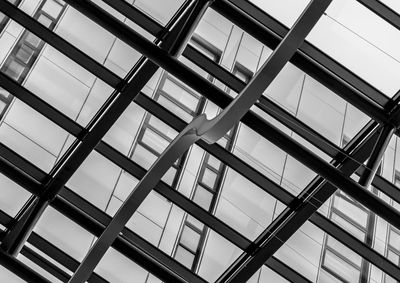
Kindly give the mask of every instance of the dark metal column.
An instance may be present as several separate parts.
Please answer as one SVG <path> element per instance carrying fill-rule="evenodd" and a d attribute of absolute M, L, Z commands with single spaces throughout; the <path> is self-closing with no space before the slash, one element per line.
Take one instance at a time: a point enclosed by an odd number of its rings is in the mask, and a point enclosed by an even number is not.
<path fill-rule="evenodd" d="M 359 184 L 367 189 L 369 187 L 377 171 L 383 156 L 390 141 L 394 133 L 395 129 L 392 125 L 385 125 L 382 129 L 378 139 L 370 156 L 366 165 L 366 168 L 361 176 L 359 180 Z"/>

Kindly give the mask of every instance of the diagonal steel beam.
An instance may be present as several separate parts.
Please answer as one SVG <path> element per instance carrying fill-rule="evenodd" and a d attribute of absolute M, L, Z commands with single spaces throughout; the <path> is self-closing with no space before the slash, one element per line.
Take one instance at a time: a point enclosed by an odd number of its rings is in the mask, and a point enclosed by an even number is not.
<path fill-rule="evenodd" d="M 192 145 L 198 140 L 202 139 L 211 144 L 216 142 L 228 132 L 247 112 L 253 104 L 257 101 L 264 91 L 279 73 L 297 49 L 331 2 L 330 0 L 323 1 L 319 0 L 313 0 L 307 7 L 293 27 L 245 88 L 218 116 L 211 120 L 207 120 L 204 114 L 197 117 L 182 131 L 178 135 L 160 156 L 130 194 L 116 213 L 110 223 L 92 247 L 79 267 L 70 280 L 69 283 L 78 283 L 86 281 L 98 263 L 134 213 L 162 177 L 178 158 Z"/>

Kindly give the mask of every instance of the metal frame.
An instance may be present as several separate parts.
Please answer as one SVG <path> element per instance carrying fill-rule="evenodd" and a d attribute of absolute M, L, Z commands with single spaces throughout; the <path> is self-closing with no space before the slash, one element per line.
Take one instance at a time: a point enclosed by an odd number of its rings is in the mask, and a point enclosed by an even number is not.
<path fill-rule="evenodd" d="M 233 229 L 163 183 L 157 183 L 155 190 L 188 212 L 199 218 L 210 228 L 244 250 L 243 255 L 219 278 L 218 282 L 246 282 L 264 263 L 292 282 L 309 282 L 305 278 L 272 256 L 274 252 L 308 220 L 342 242 L 394 278 L 400 278 L 400 269 L 379 254 L 315 211 L 339 188 L 400 229 L 400 214 L 374 195 L 362 189 L 370 183 L 395 200 L 400 202 L 400 193 L 394 186 L 375 173 L 391 135 L 398 130 L 400 123 L 398 102 L 400 94 L 391 99 L 306 42 L 299 46 L 305 35 L 294 39 L 289 36 L 295 34 L 296 27 L 289 30 L 248 2 L 240 0 L 198 1 L 186 1 L 171 22 L 165 28 L 124 1 L 103 1 L 157 37 L 160 47 L 144 38 L 89 1 L 66 0 L 68 3 L 145 55 L 149 60 L 142 58 L 125 79 L 119 77 L 53 32 L 47 29 L 6 1 L 0 1 L 0 10 L 104 81 L 115 89 L 114 93 L 87 127 L 82 127 L 56 109 L 1 73 L 0 85 L 21 100 L 76 137 L 77 141 L 50 174 L 45 173 L 0 143 L 0 171 L 35 195 L 35 199 L 14 219 L 1 212 L 0 222 L 7 228 L 2 237 L 0 263 L 22 278 L 35 278 L 36 282 L 48 282 L 12 257 L 20 252 L 60 279 L 69 281 L 69 276 L 24 244 L 28 241 L 51 257 L 56 258 L 71 270 L 76 271 L 70 282 L 81 282 L 89 278 L 97 262 L 85 259 L 80 265 L 31 231 L 43 212 L 49 204 L 97 236 L 107 232 L 107 226 L 119 217 L 111 218 L 66 188 L 65 184 L 90 153 L 96 150 L 129 173 L 140 179 L 146 179 L 146 171 L 101 140 L 132 100 L 179 131 L 183 131 L 187 124 L 139 92 L 160 66 L 195 89 L 222 108 L 229 122 L 240 120 L 312 169 L 320 175 L 298 197 L 294 197 L 250 166 L 220 147 L 200 140 L 197 144 L 246 177 L 289 207 L 252 243 Z M 209 5 L 214 9 L 269 47 L 278 51 L 282 44 L 298 42 L 285 57 L 271 56 L 266 69 L 271 81 L 288 60 L 381 124 L 379 138 L 376 123 L 371 123 L 344 149 L 339 148 L 267 98 L 261 97 L 254 105 L 272 116 L 333 158 L 332 165 L 328 164 L 260 118 L 247 110 L 255 100 L 245 98 L 249 95 L 259 98 L 263 88 L 257 81 L 257 76 L 247 86 L 233 75 L 185 44 L 206 9 Z M 103 243 L 105 248 L 112 246 L 166 282 L 203 282 L 205 281 L 124 227 L 124 236 L 116 236 Z M 234 100 L 175 59 L 181 53 L 232 89 L 245 95 Z M 395 27 L 400 28 L 400 16 L 378 1 L 358 0 L 362 4 Z M 196 136 L 216 127 L 218 131 L 204 139 L 210 143 L 230 127 L 213 122 L 205 127 L 200 124 Z M 361 176 L 360 185 L 347 178 L 355 171 Z M 141 202 L 136 193 L 131 196 L 138 201 L 125 216 L 130 216 Z M 311 29 L 314 23 L 308 14 L 309 28 L 304 23 L 298 24 L 299 29 Z M 106 282 L 100 276 L 93 274 L 89 282 Z M 237 107 L 242 111 L 231 116 L 231 109 Z M 152 169 L 147 172 L 148 176 L 162 171 Z M 368 159 L 366 169 L 359 165 Z M 123 226 L 113 232 L 120 232 Z"/>

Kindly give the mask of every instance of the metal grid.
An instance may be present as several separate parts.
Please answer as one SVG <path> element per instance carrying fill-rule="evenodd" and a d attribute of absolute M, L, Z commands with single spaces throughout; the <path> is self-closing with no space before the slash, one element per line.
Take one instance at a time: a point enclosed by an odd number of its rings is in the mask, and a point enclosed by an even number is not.
<path fill-rule="evenodd" d="M 209 6 L 270 48 L 276 49 L 279 43 L 296 39 L 284 39 L 289 31 L 273 19 L 246 1 L 227 0 L 205 1 L 187 1 L 165 29 L 146 15 L 124 1 L 103 1 L 158 38 L 159 46 L 147 40 L 89 1 L 65 1 L 150 59 L 143 57 L 126 78 L 122 79 L 61 38 L 53 32 L 47 29 L 6 1 L 0 1 L 0 10 L 113 87 L 115 91 L 86 129 L 3 74 L 0 74 L 0 85 L 21 100 L 76 137 L 77 141 L 48 175 L 5 146 L 1 145 L 1 172 L 25 188 L 35 196 L 14 219 L 2 212 L 1 222 L 7 229 L 3 235 L 2 244 L 1 263 L 23 279 L 44 282 L 49 281 L 12 257 L 20 252 L 33 259 L 52 274 L 63 281 L 70 280 L 70 276 L 25 245 L 26 241 L 72 270 L 84 270 L 89 276 L 93 268 L 87 268 L 88 262 L 79 263 L 31 231 L 42 213 L 49 204 L 95 235 L 99 237 L 113 219 L 64 186 L 89 154 L 95 150 L 137 178 L 142 179 L 146 174 L 145 170 L 101 140 L 132 100 L 180 132 L 187 124 L 140 92 L 160 66 L 183 81 L 222 108 L 226 108 L 233 101 L 230 97 L 177 60 L 176 56 L 180 54 L 197 64 L 235 91 L 240 92 L 246 87 L 244 83 L 190 46 L 186 46 L 187 41 L 204 12 Z M 242 255 L 216 282 L 245 282 L 264 264 L 292 282 L 309 282 L 303 276 L 272 256 L 307 220 L 353 249 L 369 261 L 394 278 L 400 278 L 400 269 L 385 258 L 318 213 L 317 209 L 339 188 L 400 230 L 400 213 L 363 188 L 368 182 L 355 183 L 348 177 L 357 171 L 363 180 L 371 180 L 373 185 L 396 201 L 400 201 L 399 192 L 394 186 L 375 174 L 376 170 L 365 170 L 358 165 L 368 159 L 367 168 L 377 168 L 388 141 L 394 131 L 397 135 L 400 121 L 398 114 L 398 95 L 390 99 L 309 44 L 305 43 L 290 57 L 290 62 L 312 76 L 344 99 L 370 116 L 375 122 L 370 123 L 342 150 L 264 96 L 256 102 L 257 106 L 283 123 L 302 137 L 333 158 L 332 164 L 327 163 L 249 111 L 241 121 L 312 169 L 321 176 L 314 180 L 299 196 L 295 197 L 251 167 L 221 147 L 198 140 L 198 145 L 251 180 L 286 205 L 287 209 L 254 241 L 250 241 L 212 215 L 165 184 L 160 182 L 154 189 L 180 207 L 201 219 L 204 223 L 243 250 Z M 166 282 L 204 282 L 204 280 L 133 233 L 125 228 L 122 235 L 117 236 L 111 245 L 123 254 Z M 384 5 L 374 1 L 358 1 L 399 29 L 400 17 Z M 89 282 L 106 282 L 94 272 L 90 277 Z"/>

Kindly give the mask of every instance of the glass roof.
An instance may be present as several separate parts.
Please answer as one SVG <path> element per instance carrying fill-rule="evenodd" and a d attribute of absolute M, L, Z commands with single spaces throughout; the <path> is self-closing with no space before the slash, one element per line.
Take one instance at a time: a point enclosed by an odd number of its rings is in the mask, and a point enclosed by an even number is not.
<path fill-rule="evenodd" d="M 115 0 L 9 0 L 0 2 L 0 282 L 132 282 L 213 282 L 357 282 L 363 280 L 382 283 L 400 279 L 400 197 L 399 82 L 400 7 L 396 1 L 340 0 L 289 1 Z M 200 121 L 203 112 L 212 122 Z"/>

